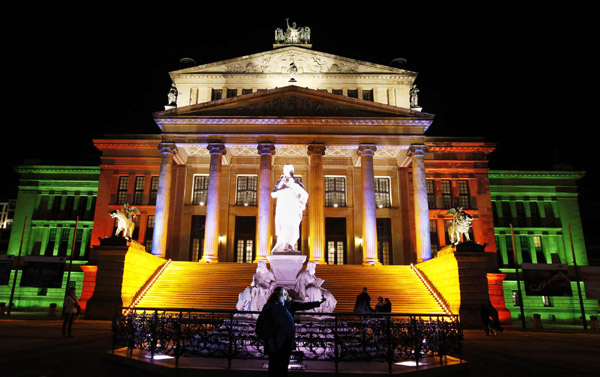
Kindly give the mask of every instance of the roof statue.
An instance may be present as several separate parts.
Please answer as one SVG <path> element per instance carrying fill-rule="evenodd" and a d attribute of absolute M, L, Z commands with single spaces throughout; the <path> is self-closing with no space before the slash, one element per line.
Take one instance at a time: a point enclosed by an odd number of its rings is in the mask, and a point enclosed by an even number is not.
<path fill-rule="evenodd" d="M 301 27 L 297 27 L 294 21 L 290 26 L 289 17 L 286 21 L 286 25 L 287 27 L 285 31 L 279 27 L 275 31 L 275 45 L 288 45 L 292 44 L 299 45 L 310 45 L 310 28 L 307 26 Z"/>
<path fill-rule="evenodd" d="M 167 96 L 168 96 L 168 103 L 165 107 L 165 110 L 171 109 L 177 107 L 177 103 L 178 91 L 175 83 L 172 83 L 170 90 Z"/>

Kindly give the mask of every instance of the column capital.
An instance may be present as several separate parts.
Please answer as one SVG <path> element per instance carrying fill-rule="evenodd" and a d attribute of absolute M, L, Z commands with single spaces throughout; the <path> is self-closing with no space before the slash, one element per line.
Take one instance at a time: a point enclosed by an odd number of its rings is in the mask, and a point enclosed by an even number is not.
<path fill-rule="evenodd" d="M 177 153 L 177 149 L 175 144 L 173 143 L 160 143 L 158 146 L 159 151 L 163 154 L 175 154 Z"/>
<path fill-rule="evenodd" d="M 209 151 L 211 155 L 219 154 L 222 155 L 226 153 L 224 144 L 222 143 L 210 143 L 206 146 Z"/>
<path fill-rule="evenodd" d="M 274 155 L 275 153 L 275 146 L 271 143 L 259 143 L 257 147 L 257 148 L 259 155 Z"/>
<path fill-rule="evenodd" d="M 311 144 L 308 146 L 308 150 L 307 153 L 309 156 L 314 155 L 319 155 L 323 156 L 325 154 L 326 146 L 323 144 Z"/>
<path fill-rule="evenodd" d="M 360 144 L 357 150 L 358 155 L 363 156 L 373 156 L 375 152 L 377 149 L 375 145 L 373 144 Z"/>
<path fill-rule="evenodd" d="M 420 156 L 424 156 L 425 153 L 428 152 L 427 146 L 423 144 L 412 144 L 409 149 L 408 151 L 408 155 L 411 156 L 415 156 L 419 157 Z"/>

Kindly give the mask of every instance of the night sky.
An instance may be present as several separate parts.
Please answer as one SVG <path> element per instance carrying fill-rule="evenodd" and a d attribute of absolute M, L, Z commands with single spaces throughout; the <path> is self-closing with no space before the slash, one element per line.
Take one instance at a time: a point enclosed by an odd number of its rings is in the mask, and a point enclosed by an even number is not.
<path fill-rule="evenodd" d="M 1 156 L 0 201 L 16 195 L 16 176 L 11 167 L 32 159 L 44 164 L 98 164 L 98 152 L 93 148 L 92 139 L 113 133 L 158 133 L 151 113 L 163 110 L 170 85 L 168 72 L 185 67 L 178 61 L 187 56 L 200 64 L 271 50 L 275 28 L 286 28 L 285 19 L 311 28 L 313 50 L 386 65 L 396 58 L 404 58 L 408 63 L 398 67 L 418 72 L 419 103 L 425 112 L 436 115 L 427 135 L 481 137 L 498 144 L 490 162 L 491 169 L 552 169 L 557 163 L 588 172 L 580 182 L 581 209 L 588 242 L 599 244 L 596 215 L 600 210 L 599 196 L 600 172 L 591 152 L 596 143 L 589 133 L 598 127 L 591 103 L 598 90 L 590 93 L 581 88 L 596 87 L 591 55 L 596 48 L 586 10 L 510 7 L 453 7 L 416 6 L 395 1 L 392 6 L 369 10 L 348 8 L 324 12 L 307 2 L 296 3 L 303 11 L 293 9 L 246 12 L 230 4 L 228 11 L 236 10 L 235 15 L 223 16 L 223 9 L 179 8 L 172 4 L 141 8 L 140 12 L 120 9 L 70 9 L 76 13 L 67 17 L 60 9 L 40 10 L 37 15 L 16 12 L 20 28 L 6 31 L 4 46 L 5 79 L 4 128 Z M 577 15 L 577 24 L 569 23 Z"/>

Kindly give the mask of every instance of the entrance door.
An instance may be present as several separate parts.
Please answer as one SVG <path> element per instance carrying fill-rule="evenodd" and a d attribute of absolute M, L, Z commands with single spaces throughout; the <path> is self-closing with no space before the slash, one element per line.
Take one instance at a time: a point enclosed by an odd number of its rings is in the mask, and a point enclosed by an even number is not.
<path fill-rule="evenodd" d="M 238 263 L 253 263 L 255 256 L 256 219 L 256 217 L 250 216 L 236 216 L 235 233 L 235 246 L 234 261 Z"/>
<path fill-rule="evenodd" d="M 377 229 L 378 251 L 378 257 L 380 262 L 384 265 L 388 265 L 392 264 L 391 243 L 391 219 L 387 218 L 377 218 Z"/>
<path fill-rule="evenodd" d="M 203 251 L 205 231 L 205 216 L 201 215 L 192 216 L 190 236 L 190 254 L 189 252 L 190 261 L 198 261 L 202 257 Z"/>
<path fill-rule="evenodd" d="M 345 264 L 347 259 L 346 254 L 346 218 L 325 218 L 325 234 L 327 250 L 326 255 L 326 260 L 328 264 Z"/>

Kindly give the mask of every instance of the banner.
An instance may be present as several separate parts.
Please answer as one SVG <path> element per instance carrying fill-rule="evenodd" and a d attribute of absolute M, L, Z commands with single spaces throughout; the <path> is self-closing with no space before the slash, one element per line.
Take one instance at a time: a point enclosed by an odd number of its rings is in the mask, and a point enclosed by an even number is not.
<path fill-rule="evenodd" d="M 12 255 L 2 255 L 4 256 L 0 256 L 0 285 L 7 285 L 10 283 L 10 279 L 11 271 L 13 264 L 13 260 Z"/>
<path fill-rule="evenodd" d="M 20 286 L 47 288 L 61 288 L 63 279 L 63 275 L 65 267 L 66 257 L 56 257 L 28 256 L 30 257 L 25 257 Z"/>
<path fill-rule="evenodd" d="M 578 268 L 583 281 L 584 282 L 585 294 L 588 299 L 600 299 L 600 267 L 594 266 L 579 266 Z"/>
<path fill-rule="evenodd" d="M 573 296 L 568 273 L 568 266 L 565 264 L 539 264 L 523 263 L 522 268 L 525 291 L 527 296 Z"/>

